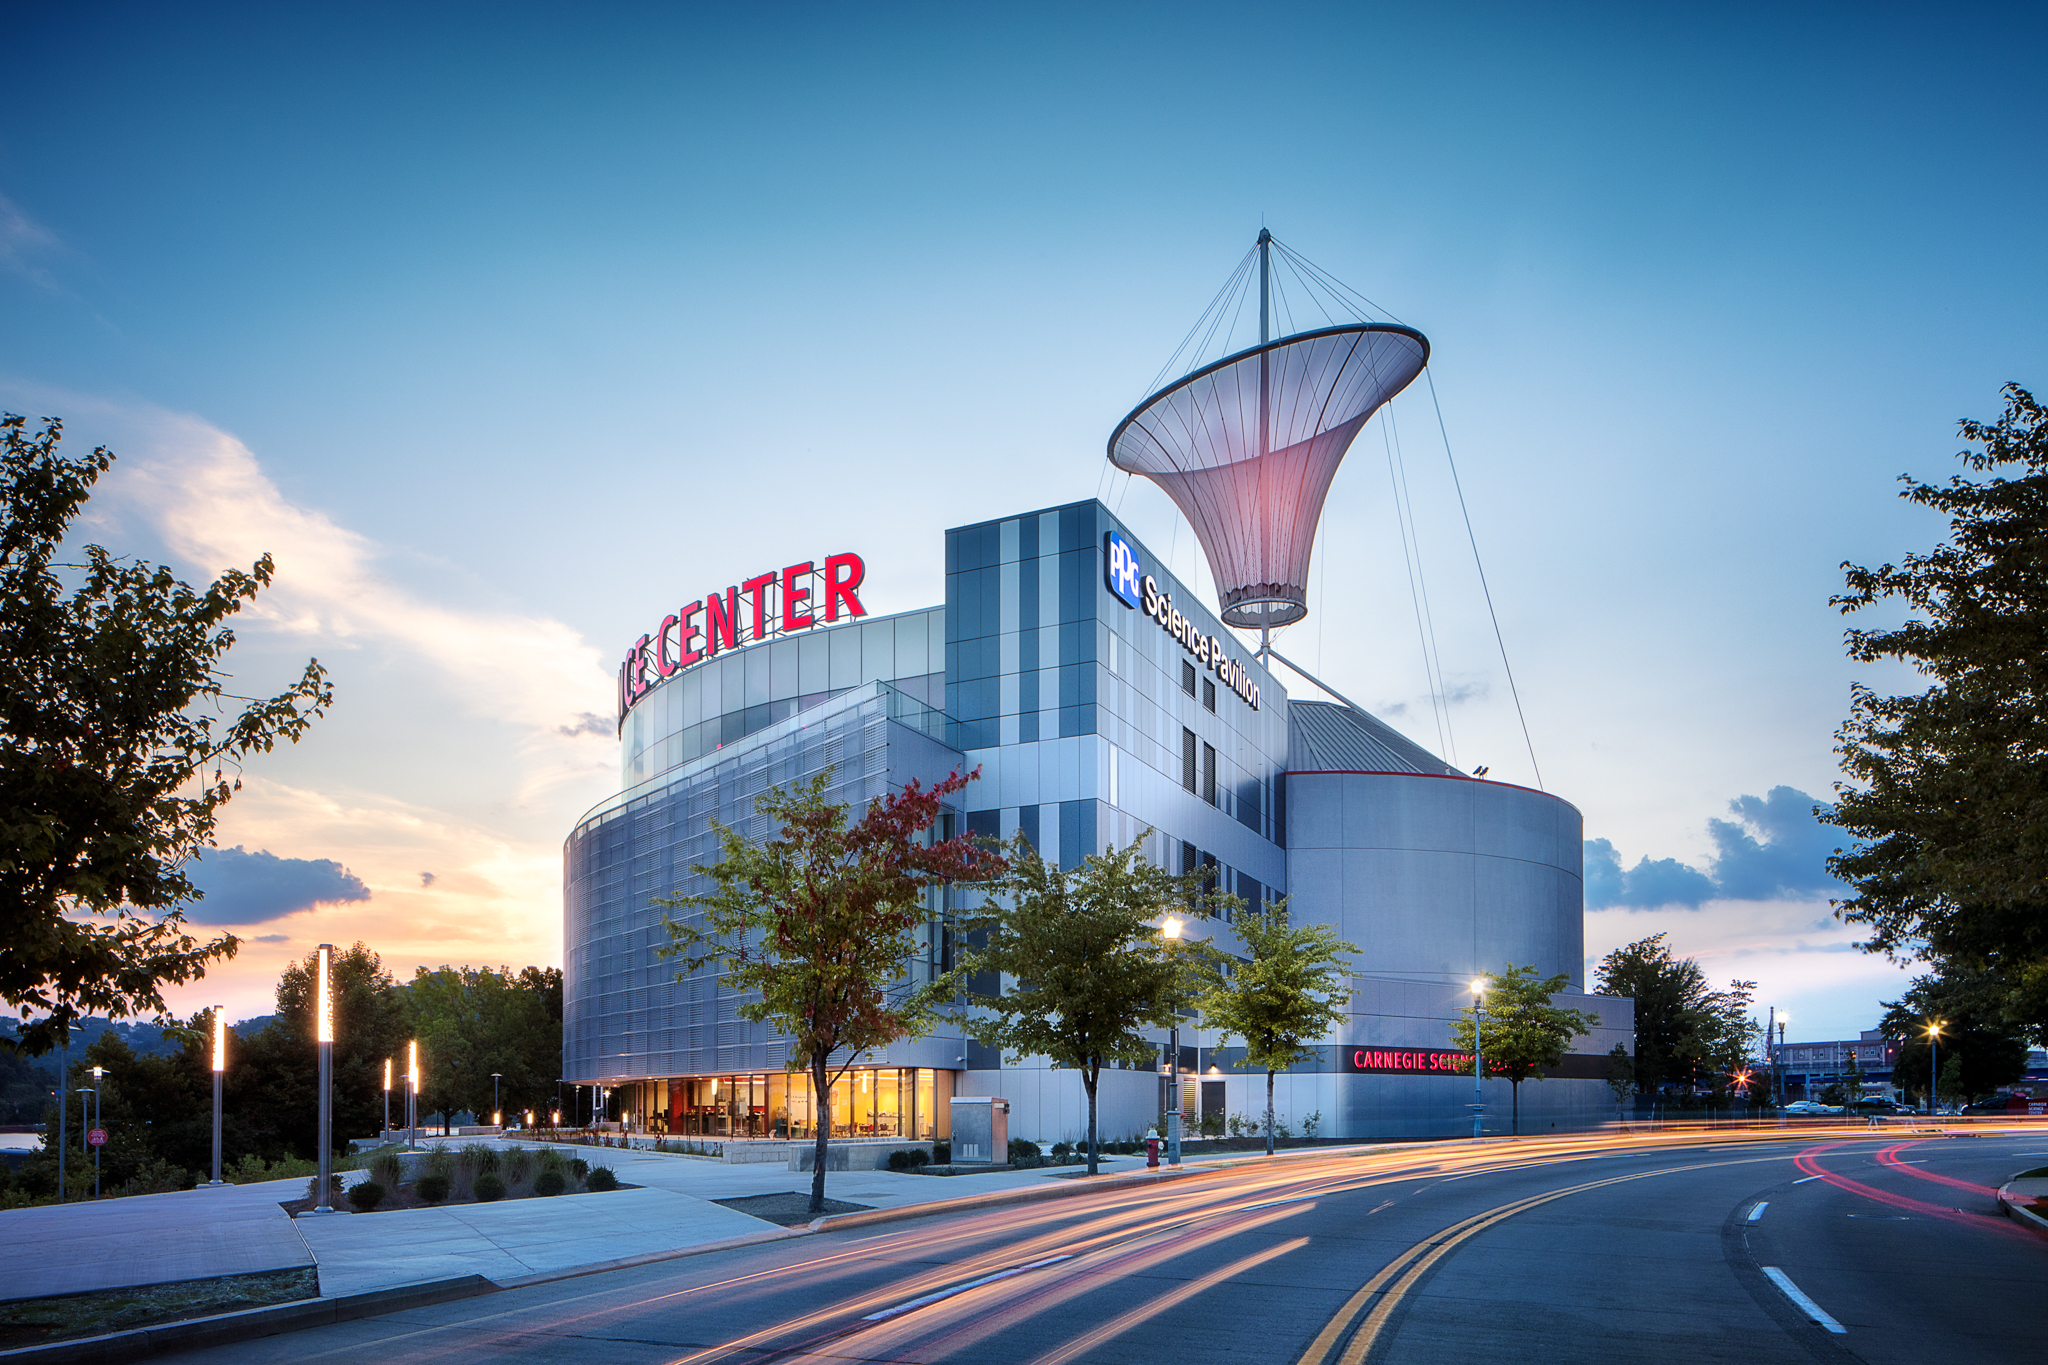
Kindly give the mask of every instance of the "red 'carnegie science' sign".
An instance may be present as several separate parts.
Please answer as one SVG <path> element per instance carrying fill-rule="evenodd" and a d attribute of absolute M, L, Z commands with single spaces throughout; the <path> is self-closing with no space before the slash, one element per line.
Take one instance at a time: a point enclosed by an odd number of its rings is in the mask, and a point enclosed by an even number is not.
<path fill-rule="evenodd" d="M 837 622 L 842 613 L 854 619 L 868 614 L 856 593 L 865 578 L 865 563 L 859 554 L 847 552 L 828 556 L 821 566 L 811 560 L 764 573 L 686 604 L 631 646 L 618 673 L 618 719 L 621 726 L 629 710 L 654 686 L 681 671 L 742 644 L 807 629 L 817 624 Z"/>
<path fill-rule="evenodd" d="M 1473 1067 L 1473 1054 L 1445 1049 L 1393 1049 L 1369 1048 L 1345 1049 L 1345 1070 L 1354 1073 L 1405 1074 L 1461 1074 L 1470 1077 Z"/>

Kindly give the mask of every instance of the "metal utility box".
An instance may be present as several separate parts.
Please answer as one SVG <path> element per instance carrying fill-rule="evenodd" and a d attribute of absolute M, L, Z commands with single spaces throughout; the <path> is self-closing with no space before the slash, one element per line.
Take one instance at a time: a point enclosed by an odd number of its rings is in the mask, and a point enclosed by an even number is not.
<path fill-rule="evenodd" d="M 1007 1162 L 1009 1104 L 1006 1099 L 982 1096 L 954 1096 L 951 1101 L 952 1134 L 951 1157 L 953 1164 L 1003 1164 Z"/>

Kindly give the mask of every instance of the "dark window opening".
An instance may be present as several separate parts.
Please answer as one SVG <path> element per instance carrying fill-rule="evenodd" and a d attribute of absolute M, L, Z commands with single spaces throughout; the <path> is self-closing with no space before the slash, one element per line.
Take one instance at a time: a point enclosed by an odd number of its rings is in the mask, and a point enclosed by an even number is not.
<path fill-rule="evenodd" d="M 1202 746 L 1202 795 L 1204 800 L 1211 805 L 1216 805 L 1218 801 L 1217 774 L 1217 754 L 1214 747 L 1205 743 Z"/>
<path fill-rule="evenodd" d="M 1191 793 L 1197 790 L 1196 763 L 1196 738 L 1193 732 L 1184 728 L 1182 742 L 1182 780 L 1185 789 Z"/>
<path fill-rule="evenodd" d="M 1196 673 L 1192 661 L 1182 660 L 1181 683 L 1182 690 L 1191 697 L 1195 695 L 1195 687 Z"/>
<path fill-rule="evenodd" d="M 1217 691 L 1214 680 L 1205 678 L 1202 683 L 1202 705 L 1210 712 L 1215 712 L 1217 704 Z"/>

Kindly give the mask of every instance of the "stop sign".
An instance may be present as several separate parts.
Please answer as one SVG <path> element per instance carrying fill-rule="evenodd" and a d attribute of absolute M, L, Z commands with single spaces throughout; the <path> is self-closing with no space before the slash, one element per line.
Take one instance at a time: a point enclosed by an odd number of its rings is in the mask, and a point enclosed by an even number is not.
<path fill-rule="evenodd" d="M 107 1130 L 100 1128 L 95 1128 L 90 1130 L 87 1136 L 87 1142 L 91 1145 L 96 1146 L 105 1145 L 108 1138 Z"/>

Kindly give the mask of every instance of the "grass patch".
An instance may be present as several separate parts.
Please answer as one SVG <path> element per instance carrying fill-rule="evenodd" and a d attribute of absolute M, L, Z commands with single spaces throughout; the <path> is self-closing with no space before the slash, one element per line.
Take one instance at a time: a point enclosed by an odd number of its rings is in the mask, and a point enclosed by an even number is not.
<path fill-rule="evenodd" d="M 313 1266 L 245 1275 L 220 1277 L 0 1303 L 0 1350 L 90 1336 L 310 1298 L 318 1297 L 317 1275 Z"/>

